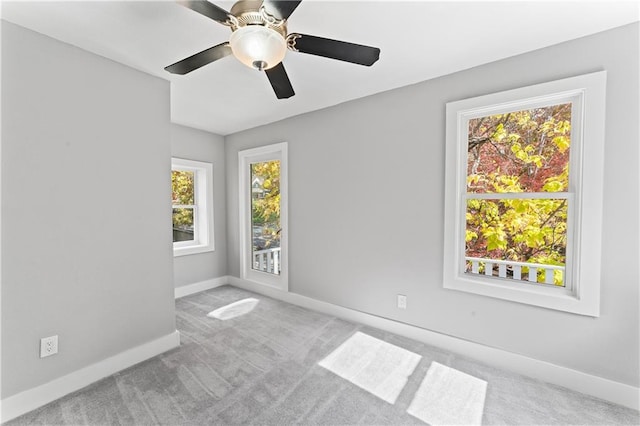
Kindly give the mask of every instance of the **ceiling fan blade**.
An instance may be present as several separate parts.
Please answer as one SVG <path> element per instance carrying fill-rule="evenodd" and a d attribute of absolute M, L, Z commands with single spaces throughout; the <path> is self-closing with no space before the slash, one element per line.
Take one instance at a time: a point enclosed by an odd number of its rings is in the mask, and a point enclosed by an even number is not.
<path fill-rule="evenodd" d="M 171 73 L 183 75 L 210 63 L 225 57 L 232 53 L 228 41 L 202 51 L 175 63 L 166 67 L 165 70 Z"/>
<path fill-rule="evenodd" d="M 177 3 L 181 5 L 197 12 L 211 19 L 221 23 L 226 23 L 228 19 L 229 12 L 205 0 L 178 0 Z"/>
<path fill-rule="evenodd" d="M 355 44 L 336 40 L 296 33 L 292 33 L 287 37 L 288 41 L 292 40 L 292 50 L 298 51 L 304 53 L 320 56 L 367 66 L 371 66 L 379 59 L 380 49 L 373 47 Z"/>
<path fill-rule="evenodd" d="M 293 89 L 285 69 L 282 63 L 279 63 L 278 65 L 265 71 L 266 74 L 278 99 L 284 99 L 289 98 L 295 95 L 295 93 Z"/>
<path fill-rule="evenodd" d="M 278 19 L 288 19 L 295 9 L 298 7 L 302 0 L 264 0 L 263 5 L 268 13 Z"/>

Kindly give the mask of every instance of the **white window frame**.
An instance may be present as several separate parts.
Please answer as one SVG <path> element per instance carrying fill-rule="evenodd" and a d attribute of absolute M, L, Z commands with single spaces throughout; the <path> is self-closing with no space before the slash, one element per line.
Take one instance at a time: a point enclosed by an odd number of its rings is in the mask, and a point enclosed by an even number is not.
<path fill-rule="evenodd" d="M 606 71 L 584 75 L 448 103 L 446 107 L 446 161 L 443 288 L 456 290 L 594 317 L 600 316 L 601 252 L 605 110 L 606 92 Z M 566 279 L 566 287 L 510 282 L 465 272 L 465 231 L 468 125 L 469 119 L 558 104 L 572 102 L 572 125 L 568 191 L 557 198 L 569 198 Z M 549 193 L 549 198 L 554 198 L 555 193 Z M 479 194 L 481 198 L 491 194 Z"/>
<path fill-rule="evenodd" d="M 287 143 L 283 142 L 266 146 L 239 151 L 238 155 L 239 163 L 239 180 L 240 244 L 241 278 L 284 291 L 288 291 L 288 188 Z M 266 162 L 276 160 L 280 161 L 280 224 L 281 228 L 280 237 L 281 252 L 280 257 L 280 275 L 256 270 L 251 267 L 252 263 L 251 195 L 252 187 L 250 172 L 250 165 L 255 163 Z"/>
<path fill-rule="evenodd" d="M 188 171 L 194 173 L 194 200 L 195 204 L 194 213 L 194 241 L 182 241 L 173 243 L 173 249 L 174 257 L 215 251 L 214 235 L 213 194 L 213 165 L 210 163 L 173 157 L 171 162 L 172 166 L 172 171 Z"/>

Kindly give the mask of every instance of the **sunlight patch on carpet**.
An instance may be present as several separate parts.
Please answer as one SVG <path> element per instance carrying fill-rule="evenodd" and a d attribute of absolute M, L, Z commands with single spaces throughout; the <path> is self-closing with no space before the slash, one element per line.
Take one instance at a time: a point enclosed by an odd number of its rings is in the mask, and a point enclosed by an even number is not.
<path fill-rule="evenodd" d="M 217 309 L 207 314 L 207 318 L 208 317 L 214 318 L 222 320 L 228 320 L 248 313 L 252 311 L 259 302 L 259 300 L 252 298 L 246 298 L 248 299 L 243 299 Z"/>
<path fill-rule="evenodd" d="M 487 382 L 434 361 L 430 367 L 414 398 L 407 411 L 411 415 L 431 425 L 480 425 L 482 420 L 486 392 Z"/>
<path fill-rule="evenodd" d="M 356 333 L 320 362 L 319 365 L 389 403 L 394 403 L 421 359 L 420 355 L 360 332 Z"/>

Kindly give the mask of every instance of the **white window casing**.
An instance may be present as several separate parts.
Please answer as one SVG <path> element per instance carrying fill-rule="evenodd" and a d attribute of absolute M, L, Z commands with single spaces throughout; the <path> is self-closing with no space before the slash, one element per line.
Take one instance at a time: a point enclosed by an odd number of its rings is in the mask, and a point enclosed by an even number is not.
<path fill-rule="evenodd" d="M 172 171 L 189 171 L 194 173 L 194 240 L 190 241 L 181 241 L 173 243 L 174 256 L 180 256 L 215 251 L 214 236 L 213 195 L 213 165 L 210 163 L 192 160 L 177 158 L 172 158 Z M 173 205 L 172 207 L 177 208 L 184 207 L 179 205 Z"/>
<path fill-rule="evenodd" d="M 443 287 L 456 290 L 558 310 L 595 317 L 599 316 L 600 296 L 604 142 L 605 130 L 606 71 L 593 73 L 448 103 L 446 107 L 446 158 Z M 511 282 L 465 273 L 465 230 L 468 124 L 470 119 L 509 112 L 554 105 L 571 101 L 571 138 L 568 191 L 555 193 L 491 194 L 473 194 L 473 198 L 485 198 L 528 197 L 564 198 L 569 199 L 566 271 L 566 286 L 560 287 Z"/>

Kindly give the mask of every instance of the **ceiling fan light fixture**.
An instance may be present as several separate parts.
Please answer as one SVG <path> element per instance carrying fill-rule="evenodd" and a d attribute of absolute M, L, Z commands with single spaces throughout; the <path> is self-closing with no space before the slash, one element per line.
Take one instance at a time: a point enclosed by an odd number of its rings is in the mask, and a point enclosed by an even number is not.
<path fill-rule="evenodd" d="M 281 62 L 284 58 L 287 48 L 286 42 L 283 36 L 275 30 L 262 25 L 248 25 L 239 28 L 233 32 L 230 38 L 230 46 L 234 56 L 241 62 L 249 67 L 256 69 L 260 71 L 272 68 Z"/>

